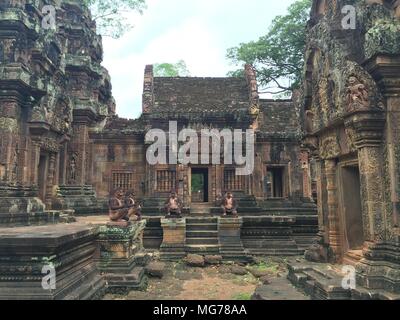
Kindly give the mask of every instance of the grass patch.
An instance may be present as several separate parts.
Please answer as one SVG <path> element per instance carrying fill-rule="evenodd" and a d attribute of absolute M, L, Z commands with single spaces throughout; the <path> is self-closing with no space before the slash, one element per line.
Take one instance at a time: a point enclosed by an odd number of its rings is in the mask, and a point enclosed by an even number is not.
<path fill-rule="evenodd" d="M 251 300 L 252 294 L 248 293 L 238 293 L 240 294 L 235 294 L 232 298 L 235 300 L 243 301 L 247 301 Z"/>
<path fill-rule="evenodd" d="M 276 274 L 278 273 L 280 269 L 280 265 L 278 263 L 270 261 L 262 261 L 255 265 L 252 265 L 251 268 L 254 269 L 261 271 L 265 271 L 270 273 L 272 274 Z"/>

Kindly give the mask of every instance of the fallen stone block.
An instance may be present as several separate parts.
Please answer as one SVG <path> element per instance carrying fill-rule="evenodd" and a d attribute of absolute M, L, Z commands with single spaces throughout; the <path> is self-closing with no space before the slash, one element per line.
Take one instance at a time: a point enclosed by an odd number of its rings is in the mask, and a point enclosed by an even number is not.
<path fill-rule="evenodd" d="M 235 275 L 238 275 L 243 276 L 248 274 L 248 270 L 247 272 L 246 268 L 239 266 L 231 266 L 230 268 L 230 272 Z"/>
<path fill-rule="evenodd" d="M 223 260 L 223 257 L 219 255 L 206 255 L 204 259 L 206 264 L 215 265 L 221 264 Z"/>
<path fill-rule="evenodd" d="M 161 262 L 152 262 L 148 264 L 145 270 L 148 275 L 148 276 L 156 278 L 162 278 L 164 275 L 165 268 L 165 264 Z"/>
<path fill-rule="evenodd" d="M 205 260 L 203 256 L 194 254 L 190 254 L 186 257 L 185 261 L 188 266 L 195 267 L 204 267 L 205 265 Z"/>

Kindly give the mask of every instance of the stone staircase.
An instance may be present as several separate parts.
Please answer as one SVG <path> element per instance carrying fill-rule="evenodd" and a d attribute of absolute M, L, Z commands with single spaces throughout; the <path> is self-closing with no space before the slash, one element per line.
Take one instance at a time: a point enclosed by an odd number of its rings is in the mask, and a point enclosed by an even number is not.
<path fill-rule="evenodd" d="M 219 254 L 218 226 L 218 219 L 213 217 L 194 217 L 192 218 L 186 218 L 186 252 L 195 254 L 210 255 Z"/>
<path fill-rule="evenodd" d="M 211 214 L 212 209 L 212 205 L 209 203 L 192 203 L 190 207 L 190 215 L 193 216 L 210 216 Z"/>

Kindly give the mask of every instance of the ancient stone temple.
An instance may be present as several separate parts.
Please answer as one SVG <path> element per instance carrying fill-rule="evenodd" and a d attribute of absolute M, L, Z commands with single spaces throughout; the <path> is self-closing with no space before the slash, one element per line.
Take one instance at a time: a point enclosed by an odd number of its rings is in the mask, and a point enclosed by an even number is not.
<path fill-rule="evenodd" d="M 144 203 L 142 210 L 148 221 L 144 240 L 147 248 L 160 249 L 163 231 L 160 218 L 164 216 L 163 204 L 173 190 L 183 202 L 183 212 L 187 217 L 186 252 L 219 253 L 219 246 L 217 217 L 222 213 L 218 200 L 228 191 L 234 192 L 239 201 L 239 213 L 243 218 L 241 237 L 245 249 L 261 254 L 298 254 L 304 251 L 316 233 L 316 217 L 311 192 L 310 168 L 307 155 L 300 146 L 301 131 L 298 113 L 292 101 L 263 100 L 259 98 L 255 72 L 251 66 L 246 66 L 244 78 L 203 78 L 187 77 L 169 78 L 153 77 L 153 66 L 145 67 L 142 116 L 134 121 L 111 116 L 106 119 L 103 127 L 88 133 L 93 142 L 93 161 L 92 182 L 99 198 L 106 198 L 112 190 L 121 186 L 125 191 L 133 188 Z M 151 144 L 145 143 L 145 134 L 152 129 L 162 129 L 169 135 L 172 127 L 178 133 L 183 129 L 191 129 L 199 135 L 204 130 L 240 129 L 244 131 L 253 127 L 256 133 L 255 141 L 254 170 L 251 175 L 236 175 L 237 164 L 196 164 L 184 165 L 177 163 L 149 165 L 146 160 L 146 154 Z M 168 140 L 166 150 L 173 148 L 172 141 Z"/>
<path fill-rule="evenodd" d="M 340 265 L 355 265 L 357 273 L 357 287 L 353 290 L 344 290 L 341 286 L 337 273 L 328 270 L 322 265 L 302 264 L 292 265 L 291 280 L 304 288 L 315 298 L 392 298 L 400 293 L 400 282 L 399 183 L 398 169 L 400 160 L 398 150 L 400 69 L 398 1 L 314 1 L 312 14 L 308 27 L 308 34 L 304 88 L 302 100 L 305 135 L 303 142 L 315 164 L 318 194 L 319 240 L 306 254 L 307 259 L 316 262 L 330 262 L 338 264 L 336 269 L 340 271 Z M 347 4 L 354 5 L 356 14 L 356 29 L 343 28 L 342 7 Z"/>
<path fill-rule="evenodd" d="M 1 2 L 0 9 L 0 298 L 86 299 L 98 297 L 107 291 L 122 292 L 146 287 L 143 267 L 148 259 L 142 248 L 161 251 L 162 259 L 178 259 L 190 253 L 219 254 L 225 259 L 246 261 L 252 254 L 300 255 L 311 245 L 317 232 L 317 216 L 311 193 L 311 171 L 306 150 L 301 145 L 300 107 L 289 100 L 260 100 L 255 72 L 249 64 L 245 69 L 245 76 L 238 78 L 154 78 L 152 65 L 145 67 L 142 116 L 134 120 L 121 119 L 116 114 L 109 75 L 102 65 L 102 41 L 88 10 L 78 1 L 36 1 L 16 0 Z M 150 146 L 145 135 L 154 128 L 171 134 L 171 125 L 174 130 L 190 129 L 197 134 L 204 130 L 251 130 L 255 133 L 254 168 L 248 175 L 236 175 L 237 163 L 197 164 L 186 165 L 175 163 L 150 165 L 145 156 Z M 107 225 L 108 199 L 116 189 L 124 192 L 133 191 L 142 204 L 143 221 Z M 164 219 L 164 203 L 172 191 L 182 200 L 182 220 Z M 238 204 L 238 217 L 221 219 L 221 200 L 226 192 L 233 192 Z M 57 279 L 56 289 L 47 291 L 40 286 L 45 265 L 55 268 Z M 55 26 L 43 25 L 43 6 L 51 4 L 56 10 Z M 173 140 L 167 139 L 165 148 L 174 148 Z M 82 222 L 80 216 L 92 216 Z"/>
<path fill-rule="evenodd" d="M 246 64 L 243 77 L 209 78 L 185 77 L 155 77 L 151 65 L 145 66 L 141 116 L 134 120 L 117 117 L 109 74 L 102 66 L 102 39 L 96 32 L 96 24 L 80 0 L 47 1 L 3 0 L 0 4 L 0 299 L 95 299 L 107 292 L 124 293 L 146 287 L 145 269 L 150 253 L 160 252 L 160 259 L 176 261 L 192 253 L 232 261 L 247 261 L 256 256 L 290 256 L 288 279 L 315 299 L 375 299 L 396 298 L 400 293 L 399 131 L 400 79 L 399 1 L 314 1 L 309 23 L 303 88 L 289 100 L 269 100 L 260 98 L 255 69 Z M 208 161 L 197 160 L 184 163 L 172 157 L 182 145 L 176 138 L 183 129 L 198 137 L 204 132 L 239 132 L 232 141 L 243 147 L 248 138 L 255 150 L 245 149 L 254 165 L 248 174 L 236 174 L 244 166 L 239 160 L 223 161 L 233 150 L 226 149 L 225 139 L 217 141 L 202 154 Z M 140 206 L 142 219 L 109 221 L 110 196 L 118 193 L 132 196 Z M 154 142 L 148 137 L 156 131 L 165 133 L 166 140 L 159 143 L 168 153 L 166 162 L 151 163 L 149 158 Z M 343 266 L 355 266 L 357 287 L 343 287 Z M 43 25 L 43 7 L 50 4 L 56 9 L 55 26 Z M 343 18 L 344 5 L 354 5 L 356 29 Z M 42 280 L 46 270 L 56 272 L 55 288 L 45 289 Z M 125 198 L 121 203 L 122 218 L 127 218 Z M 167 214 L 172 198 L 176 215 Z M 220 153 L 211 153 L 215 146 Z M 234 198 L 223 197 L 231 192 Z"/>

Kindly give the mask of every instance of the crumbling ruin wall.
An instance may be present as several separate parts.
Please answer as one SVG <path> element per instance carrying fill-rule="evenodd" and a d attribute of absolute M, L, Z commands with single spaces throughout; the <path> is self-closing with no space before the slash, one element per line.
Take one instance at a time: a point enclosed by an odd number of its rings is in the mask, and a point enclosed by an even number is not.
<path fill-rule="evenodd" d="M 91 187 L 91 160 L 89 132 L 93 126 L 100 122 L 115 111 L 115 105 L 111 93 L 111 83 L 107 72 L 101 65 L 103 55 L 101 37 L 96 34 L 96 27 L 88 9 L 84 8 L 81 1 L 15 1 L 2 1 L 0 8 L 0 85 L 2 90 L 0 97 L 0 177 L 1 201 L 9 203 L 1 206 L 4 214 L 12 214 L 10 207 L 17 206 L 19 213 L 27 213 L 44 210 L 43 202 L 47 209 L 81 208 L 97 206 L 94 191 Z M 44 10 L 46 5 L 51 6 L 49 10 Z"/>

